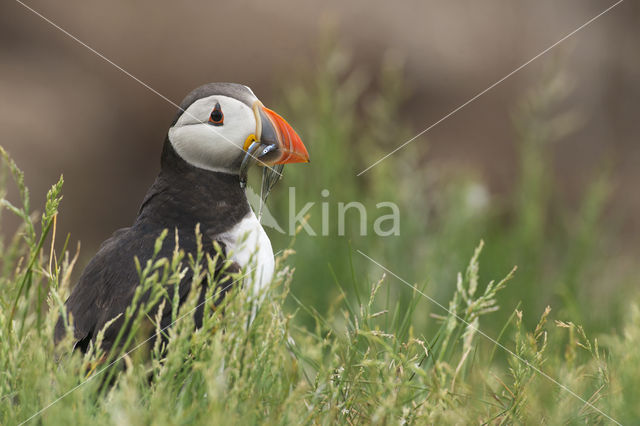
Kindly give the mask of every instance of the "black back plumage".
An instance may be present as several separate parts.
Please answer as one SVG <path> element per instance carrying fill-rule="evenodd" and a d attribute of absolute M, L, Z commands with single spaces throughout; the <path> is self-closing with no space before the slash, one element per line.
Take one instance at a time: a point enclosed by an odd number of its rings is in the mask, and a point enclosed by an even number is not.
<path fill-rule="evenodd" d="M 216 255 L 213 243 L 218 235 L 229 229 L 251 211 L 237 176 L 200 169 L 190 165 L 177 155 L 168 139 L 163 148 L 160 174 L 147 193 L 135 222 L 131 227 L 119 230 L 101 246 L 98 252 L 86 267 L 66 303 L 67 312 L 73 314 L 74 336 L 80 349 L 84 350 L 106 323 L 124 311 L 130 304 L 139 281 L 133 257 L 138 257 L 143 266 L 152 255 L 157 237 L 166 229 L 172 232 L 177 229 L 181 249 L 188 253 L 195 254 L 197 250 L 196 225 L 200 224 L 205 249 L 212 257 Z M 109 327 L 104 336 L 103 347 L 109 351 L 124 321 L 120 318 Z M 181 301 L 189 294 L 192 278 L 190 273 L 182 279 L 179 288 Z M 54 339 L 57 343 L 65 334 L 64 322 L 61 317 L 56 326 Z M 159 257 L 171 257 L 174 247 L 166 240 Z M 225 274 L 238 269 L 236 265 L 217 272 Z M 162 320 L 162 327 L 169 325 L 170 315 L 165 315 Z M 201 322 L 202 310 L 196 312 L 196 324 Z M 223 277 L 216 277 L 217 282 L 221 281 Z"/>

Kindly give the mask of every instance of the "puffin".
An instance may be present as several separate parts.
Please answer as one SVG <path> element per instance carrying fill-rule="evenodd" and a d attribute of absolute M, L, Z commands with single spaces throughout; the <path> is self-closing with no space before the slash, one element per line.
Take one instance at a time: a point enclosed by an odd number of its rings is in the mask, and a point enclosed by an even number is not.
<path fill-rule="evenodd" d="M 157 239 L 164 231 L 177 236 L 181 250 L 195 257 L 199 244 L 196 229 L 200 232 L 203 251 L 216 260 L 214 281 L 219 285 L 231 282 L 239 271 L 254 271 L 233 285 L 238 285 L 257 296 L 272 280 L 275 264 L 271 242 L 249 204 L 245 192 L 247 169 L 254 164 L 264 166 L 272 186 L 284 164 L 309 162 L 309 153 L 297 133 L 280 115 L 264 106 L 249 87 L 234 83 L 209 83 L 194 89 L 183 100 L 165 138 L 161 155 L 160 172 L 144 198 L 134 223 L 130 227 L 118 230 L 102 244 L 84 270 L 65 303 L 65 308 L 55 326 L 54 341 L 57 345 L 66 335 L 68 324 L 72 324 L 74 347 L 85 353 L 103 328 L 102 349 L 106 352 L 111 350 L 124 323 L 124 314 L 140 284 L 135 258 L 143 265 L 153 257 Z M 191 290 L 193 273 L 190 267 L 178 285 L 179 303 L 183 303 Z M 194 315 L 195 327 L 201 327 L 205 294 L 208 286 L 205 278 L 201 284 L 198 307 Z M 160 326 L 163 331 L 171 325 L 171 303 L 161 314 Z M 156 258 L 171 258 L 175 245 L 164 243 Z M 226 287 L 220 290 L 219 298 L 225 294 Z"/>

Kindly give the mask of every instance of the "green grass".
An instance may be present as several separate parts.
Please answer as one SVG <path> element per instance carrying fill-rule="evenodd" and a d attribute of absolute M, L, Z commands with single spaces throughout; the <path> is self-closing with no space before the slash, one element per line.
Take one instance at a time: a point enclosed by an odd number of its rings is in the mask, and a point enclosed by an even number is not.
<path fill-rule="evenodd" d="M 299 83 L 287 82 L 280 108 L 305 138 L 314 159 L 308 169 L 291 167 L 270 200 L 275 217 L 286 217 L 286 182 L 296 182 L 298 203 L 324 200 L 319 191 L 329 189 L 331 202 L 359 200 L 374 209 L 378 201 L 394 200 L 402 207 L 402 235 L 382 238 L 358 235 L 355 217 L 347 217 L 347 236 L 337 237 L 337 221 L 330 222 L 331 237 L 310 237 L 301 232 L 295 240 L 274 233 L 275 248 L 291 247 L 278 256 L 278 273 L 255 320 L 247 327 L 251 306 L 245 295 L 236 289 L 217 310 L 210 309 L 203 327 L 195 332 L 190 311 L 196 304 L 195 295 L 177 312 L 165 351 L 144 341 L 156 323 L 147 306 L 124 314 L 136 332 L 123 338 L 120 353 L 105 354 L 96 346 L 85 355 L 73 351 L 71 338 L 53 347 L 53 327 L 69 291 L 76 258 L 69 237 L 53 245 L 56 212 L 62 197 L 62 179 L 49 191 L 41 215 L 33 212 L 21 172 L 2 149 L 5 176 L 0 187 L 3 212 L 17 215 L 23 223 L 15 236 L 0 239 L 0 424 L 13 425 L 31 418 L 39 424 L 452 424 L 610 424 L 609 416 L 626 425 L 640 422 L 636 393 L 640 383 L 640 299 L 633 284 L 638 271 L 622 270 L 613 255 L 615 228 L 604 226 L 602 215 L 613 179 L 607 169 L 597 170 L 578 207 L 569 207 L 553 177 L 551 146 L 579 124 L 579 113 L 561 110 L 567 86 L 558 70 L 550 70 L 513 111 L 520 175 L 511 193 L 497 197 L 485 192 L 485 182 L 471 172 L 426 169 L 420 165 L 424 144 L 419 142 L 357 179 L 354 175 L 412 134 L 401 113 L 407 90 L 402 86 L 401 67 L 389 59 L 374 74 L 353 68 L 348 55 L 327 44 L 312 72 L 301 69 Z M 173 301 L 170 289 L 182 267 L 197 264 L 177 250 L 172 259 L 155 259 L 138 267 L 143 287 L 153 293 L 151 300 Z M 3 192 L 8 181 L 16 183 L 20 197 L 11 204 Z M 358 253 L 359 249 L 401 277 L 395 278 Z M 322 227 L 318 209 L 308 219 L 315 229 Z M 101 386 L 111 375 L 117 381 L 114 387 Z M 169 234 L 158 244 L 175 244 Z"/>

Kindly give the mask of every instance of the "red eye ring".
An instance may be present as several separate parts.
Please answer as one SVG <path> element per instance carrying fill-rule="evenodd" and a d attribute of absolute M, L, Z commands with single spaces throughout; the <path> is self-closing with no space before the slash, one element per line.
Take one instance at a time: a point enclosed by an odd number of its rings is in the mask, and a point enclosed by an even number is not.
<path fill-rule="evenodd" d="M 215 106 L 210 115 L 209 120 L 210 123 L 216 126 L 220 126 L 223 125 L 224 121 L 224 115 L 221 108 L 221 107 L 218 101 Z"/>

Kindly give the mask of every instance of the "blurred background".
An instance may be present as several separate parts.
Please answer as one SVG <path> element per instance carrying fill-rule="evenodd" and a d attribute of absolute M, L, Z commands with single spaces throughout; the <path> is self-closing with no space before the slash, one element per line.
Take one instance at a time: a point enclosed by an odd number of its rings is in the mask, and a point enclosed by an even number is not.
<path fill-rule="evenodd" d="M 202 82 L 230 81 L 248 84 L 266 105 L 278 110 L 298 129 L 314 160 L 310 165 L 288 167 L 283 180 L 268 202 L 275 217 L 286 226 L 288 186 L 296 186 L 297 203 L 329 201 L 333 213 L 338 202 L 361 201 L 368 205 L 370 232 L 378 201 L 395 201 L 401 208 L 401 235 L 393 237 L 360 236 L 357 217 L 348 216 L 346 236 L 337 236 L 337 214 L 330 217 L 331 236 L 314 238 L 302 232 L 293 243 L 296 272 L 291 292 L 306 305 L 325 313 L 339 296 L 340 285 L 350 298 L 379 278 L 382 272 L 356 252 L 358 248 L 443 302 L 451 296 L 458 272 L 464 269 L 480 239 L 486 243 L 480 262 L 482 280 L 500 279 L 516 264 L 520 270 L 499 301 L 504 309 L 494 316 L 497 325 L 521 302 L 534 320 L 548 303 L 559 315 L 601 330 L 617 326 L 618 304 L 637 289 L 640 246 L 640 131 L 640 4 L 628 0 L 359 178 L 357 173 L 607 8 L 614 1 L 378 1 L 272 2 L 236 1 L 232 2 L 68 1 L 63 4 L 32 0 L 26 3 L 176 103 Z M 39 208 L 49 187 L 64 173 L 65 183 L 58 233 L 82 243 L 80 266 L 84 266 L 105 238 L 133 221 L 142 198 L 158 172 L 160 149 L 176 108 L 14 1 L 0 4 L 0 142 L 24 170 L 35 208 Z M 400 309 L 413 297 L 398 281 L 389 281 L 389 297 Z M 11 235 L 17 222 L 4 212 L 1 232 Z M 291 238 L 271 231 L 276 250 L 291 244 Z M 312 227 L 320 229 L 320 208 L 310 210 Z M 416 326 L 430 322 L 426 311 L 417 310 Z"/>

